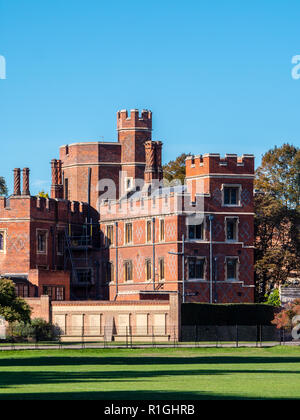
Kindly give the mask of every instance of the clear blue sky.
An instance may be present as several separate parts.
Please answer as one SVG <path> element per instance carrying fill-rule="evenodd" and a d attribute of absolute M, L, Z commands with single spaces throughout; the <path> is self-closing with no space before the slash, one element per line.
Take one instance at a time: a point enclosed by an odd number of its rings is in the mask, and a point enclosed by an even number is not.
<path fill-rule="evenodd" d="M 262 154 L 274 146 L 287 142 L 300 145 L 300 81 L 291 77 L 291 57 L 300 53 L 300 1 L 254 0 L 187 0 L 115 1 L 91 0 L 0 0 L 0 54 L 7 60 L 7 80 L 0 80 L 0 109 L 1 175 L 5 177 L 11 190 L 13 168 L 29 166 L 31 170 L 31 192 L 36 193 L 42 189 L 49 189 L 50 173 L 50 159 L 58 157 L 58 146 L 76 141 L 116 140 L 116 112 L 120 109 L 144 108 L 153 110 L 154 126 L 153 138 L 164 142 L 163 161 L 167 162 L 183 152 L 202 153 L 254 153 L 259 163 Z"/>

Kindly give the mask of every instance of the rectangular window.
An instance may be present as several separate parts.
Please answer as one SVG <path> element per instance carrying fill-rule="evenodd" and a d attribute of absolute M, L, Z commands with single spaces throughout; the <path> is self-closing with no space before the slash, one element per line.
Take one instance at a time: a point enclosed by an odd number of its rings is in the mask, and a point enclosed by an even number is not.
<path fill-rule="evenodd" d="M 204 229 L 203 227 L 203 223 L 195 225 L 190 225 L 188 228 L 189 239 L 195 239 L 202 240 L 203 238 L 203 233 Z"/>
<path fill-rule="evenodd" d="M 47 295 L 52 298 L 52 287 L 50 286 L 43 286 L 43 295 Z"/>
<path fill-rule="evenodd" d="M 78 268 L 77 273 L 78 282 L 82 284 L 91 284 L 92 282 L 92 270 L 88 269 L 79 269 Z"/>
<path fill-rule="evenodd" d="M 113 225 L 109 225 L 108 227 L 107 225 L 106 231 L 107 229 L 106 234 L 106 242 L 107 246 L 113 245 L 114 241 L 114 230 Z"/>
<path fill-rule="evenodd" d="M 162 218 L 160 221 L 160 241 L 164 241 L 165 239 L 165 222 Z"/>
<path fill-rule="evenodd" d="M 112 262 L 108 262 L 106 265 L 105 270 L 105 274 L 106 282 L 109 283 L 114 281 L 114 266 Z"/>
<path fill-rule="evenodd" d="M 68 200 L 69 198 L 68 184 L 68 180 L 66 177 L 64 180 L 64 196 L 65 200 Z"/>
<path fill-rule="evenodd" d="M 233 241 L 237 240 L 237 219 L 235 218 L 231 218 L 233 219 L 226 219 L 226 240 L 230 240 Z"/>
<path fill-rule="evenodd" d="M 164 258 L 161 258 L 159 261 L 159 280 L 162 281 L 165 279 L 165 269 Z"/>
<path fill-rule="evenodd" d="M 226 268 L 227 280 L 237 280 L 238 278 L 238 258 L 226 258 Z"/>
<path fill-rule="evenodd" d="M 65 299 L 65 288 L 62 286 L 43 286 L 43 295 L 48 295 L 51 299 L 55 300 L 62 301 Z"/>
<path fill-rule="evenodd" d="M 147 221 L 147 230 L 146 234 L 147 242 L 151 242 L 152 234 L 152 225 L 151 221 Z"/>
<path fill-rule="evenodd" d="M 63 301 L 64 299 L 64 287 L 56 287 L 56 300 L 59 301 Z"/>
<path fill-rule="evenodd" d="M 224 205 L 239 205 L 239 187 L 224 187 L 223 194 L 224 192 Z"/>
<path fill-rule="evenodd" d="M 133 280 L 133 276 L 132 261 L 126 261 L 124 264 L 125 280 L 126 282 L 131 281 Z"/>
<path fill-rule="evenodd" d="M 65 237 L 64 232 L 58 232 L 57 237 L 57 254 L 63 255 L 64 253 Z"/>
<path fill-rule="evenodd" d="M 132 234 L 132 223 L 127 223 L 125 226 L 125 243 L 127 244 L 131 244 L 132 242 L 133 235 Z"/>
<path fill-rule="evenodd" d="M 193 258 L 189 258 L 188 271 L 189 269 L 189 279 L 204 279 L 204 273 L 205 259 L 203 258 L 195 258 L 191 257 Z"/>
<path fill-rule="evenodd" d="M 4 231 L 0 231 L 0 252 L 5 252 L 5 233 Z"/>
<path fill-rule="evenodd" d="M 145 264 L 146 276 L 146 280 L 149 281 L 151 280 L 152 276 L 152 266 L 151 261 L 150 259 L 146 259 Z"/>
<path fill-rule="evenodd" d="M 46 254 L 47 252 L 47 231 L 37 231 L 37 252 L 40 253 Z"/>
<path fill-rule="evenodd" d="M 20 283 L 16 284 L 15 283 L 15 288 L 17 296 L 20 297 L 24 298 L 29 297 L 29 289 L 28 285 Z"/>

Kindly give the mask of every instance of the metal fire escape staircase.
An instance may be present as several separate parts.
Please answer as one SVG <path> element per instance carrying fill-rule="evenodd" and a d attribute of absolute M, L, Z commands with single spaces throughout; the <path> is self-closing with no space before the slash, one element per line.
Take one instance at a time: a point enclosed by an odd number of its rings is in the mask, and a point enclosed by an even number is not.
<path fill-rule="evenodd" d="M 71 271 L 71 299 L 72 297 L 72 289 L 77 288 L 85 288 L 87 289 L 94 284 L 93 269 L 93 261 L 91 257 L 91 251 L 93 247 L 92 232 L 92 224 L 86 222 L 80 229 L 70 226 L 65 229 L 65 269 Z"/>

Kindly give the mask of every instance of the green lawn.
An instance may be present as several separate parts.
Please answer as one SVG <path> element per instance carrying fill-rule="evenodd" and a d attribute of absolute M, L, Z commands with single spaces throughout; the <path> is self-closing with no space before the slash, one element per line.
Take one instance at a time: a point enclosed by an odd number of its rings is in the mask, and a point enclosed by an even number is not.
<path fill-rule="evenodd" d="M 0 399 L 62 399 L 167 400 L 228 399 L 300 398 L 300 347 L 283 346 L 270 348 L 252 348 L 226 349 L 222 348 L 121 350 L 116 349 L 84 350 L 62 350 L 6 351 L 0 352 Z"/>

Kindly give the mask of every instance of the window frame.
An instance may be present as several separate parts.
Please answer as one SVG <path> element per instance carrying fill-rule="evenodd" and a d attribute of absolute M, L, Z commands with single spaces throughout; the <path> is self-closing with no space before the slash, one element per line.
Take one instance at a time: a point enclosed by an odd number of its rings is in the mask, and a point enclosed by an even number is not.
<path fill-rule="evenodd" d="M 125 240 L 124 241 L 125 245 L 129 245 L 133 244 L 133 223 L 131 222 L 126 222 L 125 225 L 124 232 L 125 238 L 124 238 Z M 127 227 L 130 226 L 131 226 L 131 236 L 130 241 L 127 241 Z"/>
<path fill-rule="evenodd" d="M 146 258 L 145 261 L 145 276 L 146 282 L 151 282 L 152 280 L 152 262 L 151 258 Z"/>
<path fill-rule="evenodd" d="M 159 221 L 159 242 L 165 242 L 165 220 L 164 218 L 160 218 Z M 162 231 L 162 227 L 163 225 L 163 229 Z M 163 231 L 163 236 L 162 234 Z"/>
<path fill-rule="evenodd" d="M 187 225 L 187 237 L 189 241 L 204 241 L 205 239 L 205 231 L 204 220 L 201 224 L 197 224 L 193 225 L 194 224 Z M 197 238 L 196 236 L 197 232 L 197 226 L 201 226 L 201 238 Z M 190 228 L 193 227 L 194 229 L 194 238 L 191 238 L 190 235 Z"/>
<path fill-rule="evenodd" d="M 239 281 L 239 268 L 240 262 L 239 257 L 235 256 L 228 256 L 226 257 L 225 258 L 225 277 L 226 281 L 231 282 L 235 282 Z M 236 278 L 230 277 L 228 277 L 228 262 L 232 260 L 234 260 L 236 263 L 235 269 L 236 273 Z"/>
<path fill-rule="evenodd" d="M 36 229 L 36 253 L 40 255 L 48 255 L 48 243 L 49 231 L 46 229 Z M 40 250 L 39 247 L 39 235 L 40 235 L 43 234 L 45 235 L 45 250 Z"/>
<path fill-rule="evenodd" d="M 225 231 L 225 241 L 228 242 L 238 242 L 239 234 L 238 229 L 239 221 L 239 217 L 235 216 L 226 216 L 225 219 L 225 227 L 224 225 Z M 235 228 L 234 237 L 233 239 L 229 239 L 228 236 L 228 222 L 231 222 L 229 221 L 234 221 L 235 223 Z"/>
<path fill-rule="evenodd" d="M 241 199 L 242 185 L 240 184 L 222 184 L 222 189 L 221 187 L 222 193 L 222 207 L 241 207 Z M 237 203 L 235 204 L 226 204 L 225 201 L 225 189 L 236 189 L 237 191 Z"/>
<path fill-rule="evenodd" d="M 163 257 L 159 258 L 159 280 L 160 282 L 164 282 L 165 280 L 165 259 L 166 258 Z M 163 272 L 163 277 L 162 274 L 162 270 Z M 163 271 L 162 269 L 163 266 Z"/>
<path fill-rule="evenodd" d="M 105 243 L 106 247 L 109 247 L 114 245 L 114 226 L 113 224 L 110 224 L 106 225 Z M 112 238 L 111 239 L 109 234 L 108 236 L 108 233 L 110 230 L 112 234 Z"/>
<path fill-rule="evenodd" d="M 147 219 L 146 222 L 146 243 L 152 243 L 152 221 L 151 219 Z M 148 226 L 150 226 L 149 233 L 148 230 Z M 148 233 L 150 234 L 150 238 L 148 238 Z"/>
<path fill-rule="evenodd" d="M 64 255 L 64 249 L 62 252 L 60 249 L 61 242 L 60 241 L 61 236 L 63 236 L 63 247 L 64 245 L 64 235 L 65 235 L 63 230 L 61 230 L 57 232 L 56 239 L 56 251 L 57 255 L 61 256 Z"/>
<path fill-rule="evenodd" d="M 125 260 L 124 263 L 124 282 L 127 283 L 133 282 L 133 265 L 132 260 Z M 131 267 L 130 268 L 131 278 L 128 278 L 127 274 L 128 274 L 127 266 Z"/>
<path fill-rule="evenodd" d="M 190 256 L 192 257 L 188 257 L 188 262 L 187 266 L 188 270 L 188 281 L 205 281 L 206 279 L 206 268 L 207 260 L 205 256 Z M 195 260 L 195 276 L 196 274 L 196 266 L 197 260 L 201 261 L 203 264 L 203 277 L 190 277 L 190 262 L 193 260 Z"/>
<path fill-rule="evenodd" d="M 1 236 L 2 234 L 3 241 L 3 245 L 2 250 L 0 247 L 0 254 L 5 254 L 6 252 L 7 235 L 7 229 L 2 229 L 1 227 L 0 232 Z"/>

